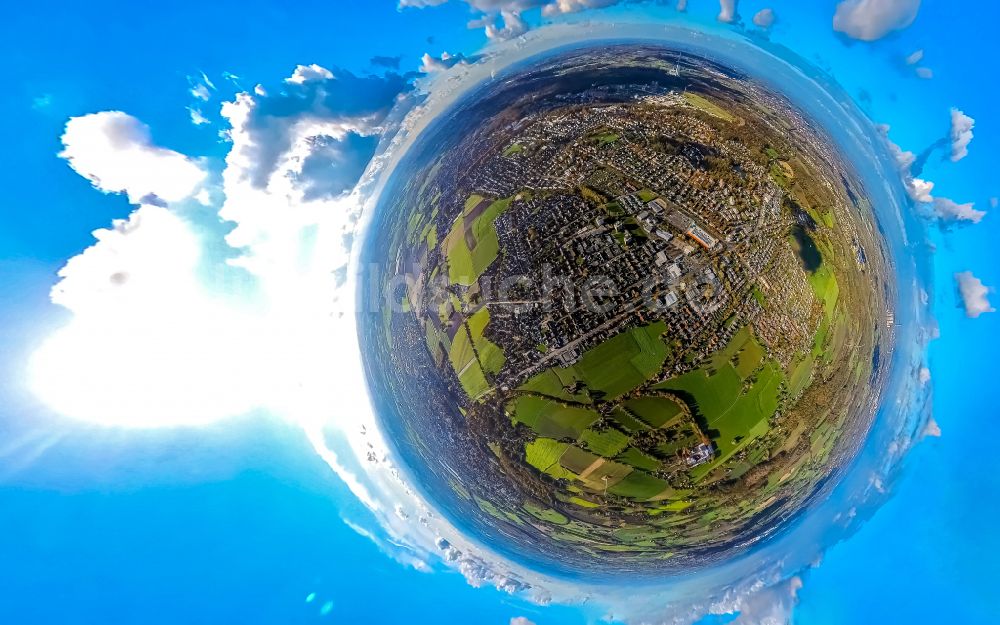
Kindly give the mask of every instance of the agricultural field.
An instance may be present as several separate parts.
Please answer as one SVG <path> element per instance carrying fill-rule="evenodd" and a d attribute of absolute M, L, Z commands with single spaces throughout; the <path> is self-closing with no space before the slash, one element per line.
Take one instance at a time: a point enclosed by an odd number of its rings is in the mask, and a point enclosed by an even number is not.
<path fill-rule="evenodd" d="M 560 383 L 563 389 L 572 388 L 580 382 L 586 389 L 592 399 L 611 401 L 634 389 L 659 372 L 670 353 L 670 348 L 661 340 L 666 327 L 662 321 L 645 327 L 635 328 L 615 336 L 583 354 L 577 363 L 570 367 L 557 367 L 546 370 L 526 382 L 519 390 L 543 392 L 547 388 L 558 396 L 565 392 L 554 389 Z"/>
<path fill-rule="evenodd" d="M 551 478 L 566 480 L 579 489 L 580 495 L 565 501 L 583 508 L 598 506 L 584 495 L 591 493 L 657 506 L 674 492 L 669 482 L 652 474 L 664 470 L 684 471 L 683 454 L 687 449 L 706 440 L 683 402 L 668 393 L 647 395 L 641 391 L 661 370 L 671 350 L 662 342 L 663 324 L 659 323 L 632 329 L 610 338 L 583 354 L 573 367 L 553 367 L 539 373 L 518 389 L 522 394 L 507 404 L 506 410 L 513 424 L 527 427 L 533 435 L 525 445 L 526 463 Z"/>
<path fill-rule="evenodd" d="M 448 268 L 449 279 L 451 283 L 466 286 L 474 284 L 496 258 L 499 252 L 499 244 L 494 224 L 495 219 L 508 208 L 513 198 L 500 199 L 492 202 L 479 195 L 473 195 L 467 200 L 464 211 L 455 219 L 450 230 L 442 242 L 444 255 Z"/>
<path fill-rule="evenodd" d="M 505 359 L 502 349 L 484 336 L 485 330 L 490 321 L 488 308 L 481 308 L 464 321 L 457 329 L 453 338 L 449 341 L 447 334 L 438 327 L 434 320 L 428 320 L 424 323 L 427 346 L 436 363 L 440 365 L 442 358 L 441 354 L 446 352 L 452 368 L 462 387 L 471 398 L 479 397 L 491 389 L 491 385 L 487 378 L 497 374 L 503 366 Z M 446 306 L 454 306 L 450 302 Z"/>

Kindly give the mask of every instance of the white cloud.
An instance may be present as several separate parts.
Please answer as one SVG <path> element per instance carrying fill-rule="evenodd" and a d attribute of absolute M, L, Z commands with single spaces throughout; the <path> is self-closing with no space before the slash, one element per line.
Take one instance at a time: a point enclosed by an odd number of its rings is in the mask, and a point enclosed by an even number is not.
<path fill-rule="evenodd" d="M 927 385 L 931 379 L 931 374 L 930 370 L 926 367 L 921 367 L 918 374 L 918 379 L 919 383 L 922 387 Z"/>
<path fill-rule="evenodd" d="M 676 9 L 677 11 L 682 12 L 686 11 L 688 2 L 688 0 L 677 0 Z"/>
<path fill-rule="evenodd" d="M 552 17 L 614 6 L 628 0 L 462 0 L 480 15 L 468 23 L 469 28 L 482 28 L 489 39 L 493 41 L 502 41 L 518 37 L 530 29 L 522 14 L 533 9 L 540 9 L 543 17 Z M 409 7 L 420 8 L 442 5 L 446 0 L 400 0 L 397 6 L 401 9 Z M 722 0 L 730 3 L 736 0 Z"/>
<path fill-rule="evenodd" d="M 928 80 L 933 78 L 933 70 L 929 68 L 925 67 L 919 67 L 915 69 L 915 73 L 917 77 L 923 79 Z"/>
<path fill-rule="evenodd" d="M 800 577 L 794 576 L 750 596 L 739 604 L 739 615 L 731 622 L 735 625 L 790 625 L 793 611 L 798 602 L 798 593 L 802 586 L 802 581 Z"/>
<path fill-rule="evenodd" d="M 718 21 L 729 23 L 733 22 L 736 18 L 736 10 L 737 0 L 720 0 L 720 12 L 717 17 Z"/>
<path fill-rule="evenodd" d="M 398 8 L 402 9 L 407 7 L 418 8 L 422 8 L 436 6 L 446 3 L 449 0 L 399 0 L 398 4 Z"/>
<path fill-rule="evenodd" d="M 974 119 L 966 115 L 960 110 L 956 108 L 951 108 L 951 127 L 950 131 L 951 147 L 951 161 L 956 162 L 968 155 L 968 146 L 973 138 Z"/>
<path fill-rule="evenodd" d="M 206 173 L 194 160 L 176 152 L 153 145 L 148 127 L 135 118 L 120 111 L 107 111 L 72 118 L 68 121 L 62 139 L 64 149 L 60 154 L 77 173 L 91 181 L 94 187 L 106 193 L 125 193 L 133 203 L 149 201 L 177 202 L 190 196 L 206 178 Z"/>
<path fill-rule="evenodd" d="M 909 65 L 915 65 L 923 59 L 925 54 L 923 49 L 918 49 L 906 57 L 905 62 Z"/>
<path fill-rule="evenodd" d="M 448 69 L 458 64 L 462 64 L 467 63 L 463 54 L 451 54 L 446 51 L 436 58 L 428 53 L 423 54 L 420 70 L 423 73 L 431 73 Z"/>
<path fill-rule="evenodd" d="M 975 223 L 979 223 L 986 214 L 984 211 L 976 210 L 973 203 L 958 204 L 950 199 L 941 197 L 933 198 L 933 203 L 935 212 L 940 219 L 945 222 L 964 221 Z"/>
<path fill-rule="evenodd" d="M 505 11 L 520 13 L 541 6 L 549 0 L 463 0 L 476 10 L 486 13 L 493 13 Z"/>
<path fill-rule="evenodd" d="M 314 177 L 304 176 L 302 171 L 283 171 L 275 177 L 275 172 L 284 167 L 307 167 L 305 160 L 316 151 L 317 143 L 322 143 L 329 157 L 334 144 L 342 145 L 345 153 L 362 149 L 363 138 L 375 143 L 387 114 L 406 85 L 404 79 L 396 75 L 359 77 L 345 71 L 336 73 L 317 65 L 300 66 L 287 81 L 287 92 L 279 96 L 265 97 L 242 94 L 233 102 L 224 104 L 222 113 L 232 124 L 231 138 L 234 144 L 227 161 L 229 174 L 246 176 L 254 187 L 263 190 L 270 184 L 285 185 L 287 176 L 295 178 L 298 183 L 321 183 Z M 343 161 L 355 174 L 345 177 L 342 168 L 325 173 L 324 182 L 334 194 L 350 191 L 374 150 L 370 144 L 366 156 Z"/>
<path fill-rule="evenodd" d="M 925 204 L 934 201 L 931 193 L 935 183 L 912 176 L 911 169 L 916 161 L 916 155 L 911 151 L 905 151 L 890 139 L 888 135 L 890 129 L 889 125 L 881 125 L 876 128 L 882 135 L 898 169 L 908 195 L 916 202 Z"/>
<path fill-rule="evenodd" d="M 988 299 L 989 295 L 993 289 L 984 285 L 980 279 L 975 277 L 971 271 L 956 273 L 955 277 L 967 316 L 971 318 L 978 318 L 981 314 L 995 312 Z"/>
<path fill-rule="evenodd" d="M 206 85 L 202 84 L 197 84 L 192 88 L 190 92 L 193 97 L 206 101 L 210 98 L 210 93 Z"/>
<path fill-rule="evenodd" d="M 942 435 L 942 431 L 939 425 L 933 417 L 930 417 L 922 432 L 922 436 L 929 437 L 940 438 Z"/>
<path fill-rule="evenodd" d="M 190 95 L 199 100 L 208 101 L 211 97 L 211 92 L 216 89 L 214 84 L 204 72 L 200 72 L 199 76 L 188 76 L 189 90 Z"/>
<path fill-rule="evenodd" d="M 191 121 L 195 125 L 202 125 L 210 123 L 209 121 L 198 108 L 193 107 L 189 107 L 188 109 Z"/>
<path fill-rule="evenodd" d="M 527 618 L 522 616 L 511 618 L 509 625 L 535 625 L 535 623 Z"/>
<path fill-rule="evenodd" d="M 310 82 L 315 82 L 329 80 L 334 77 L 333 73 L 329 70 L 317 64 L 309 65 L 298 65 L 295 69 L 290 77 L 285 79 L 286 83 L 297 85 L 301 85 Z"/>
<path fill-rule="evenodd" d="M 904 181 L 908 192 L 911 198 L 917 202 L 924 203 L 932 202 L 934 198 L 931 194 L 935 183 L 918 178 L 910 178 Z"/>
<path fill-rule="evenodd" d="M 920 8 L 920 0 L 842 0 L 837 6 L 833 21 L 833 29 L 853 38 L 865 41 L 872 41 L 882 38 L 890 32 L 904 28 L 912 24 Z"/>
<path fill-rule="evenodd" d="M 773 9 L 769 8 L 764 8 L 755 14 L 752 20 L 755 25 L 761 28 L 766 29 L 770 28 L 774 23 L 776 18 Z"/>
<path fill-rule="evenodd" d="M 587 10 L 604 8 L 617 4 L 622 0 L 557 0 L 544 6 L 542 12 L 543 16 L 552 16 L 579 12 Z"/>
<path fill-rule="evenodd" d="M 519 12 L 509 11 L 504 10 L 500 12 L 499 16 L 503 23 L 503 27 L 497 25 L 497 15 L 486 15 L 479 19 L 470 21 L 468 25 L 471 28 L 483 28 L 488 39 L 496 41 L 503 41 L 515 38 L 525 33 L 528 29 L 528 25 L 521 17 Z"/>

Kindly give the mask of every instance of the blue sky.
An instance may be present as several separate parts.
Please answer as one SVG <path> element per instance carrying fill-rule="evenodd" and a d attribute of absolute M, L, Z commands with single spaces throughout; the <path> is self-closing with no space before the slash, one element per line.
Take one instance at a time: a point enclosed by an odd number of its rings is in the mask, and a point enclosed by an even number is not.
<path fill-rule="evenodd" d="M 373 56 L 400 57 L 400 72 L 417 71 L 423 53 L 476 53 L 488 40 L 481 29 L 466 27 L 479 13 L 460 0 L 418 10 L 375 1 L 281 3 L 267 2 L 174 3 L 159 8 L 100 2 L 77 6 L 24 5 L 9 13 L 0 46 L 7 63 L 7 93 L 0 103 L 0 125 L 9 143 L 0 172 L 5 189 L 0 245 L 0 547 L 5 564 L 0 575 L 0 621 L 15 623 L 457 623 L 470 621 L 503 625 L 521 615 L 540 625 L 592 622 L 602 615 L 585 606 L 540 607 L 490 588 L 474 589 L 458 574 L 437 563 L 429 574 L 400 564 L 346 524 L 370 522 L 367 511 L 315 453 L 300 428 L 261 412 L 202 428 L 146 431 L 95 427 L 58 415 L 25 388 L 25 362 L 43 339 L 71 316 L 48 298 L 59 268 L 93 242 L 92 232 L 133 211 L 125 195 L 100 193 L 57 156 L 67 119 L 105 110 L 123 110 L 149 126 L 155 144 L 191 157 L 206 157 L 216 173 L 230 146 L 219 138 L 221 103 L 259 83 L 274 91 L 298 64 L 317 64 L 363 75 L 385 71 L 371 63 Z M 1000 552 L 994 519 L 1000 464 L 989 445 L 1000 433 L 992 386 L 998 368 L 990 349 L 1000 338 L 996 313 L 969 319 L 955 287 L 954 273 L 970 270 L 987 285 L 1000 285 L 996 221 L 989 200 L 1000 193 L 991 168 L 1000 140 L 992 117 L 998 92 L 994 33 L 1000 14 L 996 3 L 925 0 L 913 25 L 869 44 L 836 34 L 830 25 L 838 2 L 742 1 L 737 5 L 744 22 L 768 5 L 779 15 L 770 37 L 831 72 L 903 149 L 919 152 L 947 133 L 952 106 L 977 119 L 969 156 L 954 164 L 935 153 L 921 176 L 935 183 L 934 193 L 988 211 L 980 223 L 930 228 L 935 247 L 933 305 L 942 336 L 929 346 L 936 420 L 943 433 L 916 446 L 885 505 L 853 537 L 829 550 L 822 564 L 805 576 L 794 618 L 798 624 L 990 622 L 993 554 Z M 714 0 L 691 0 L 687 14 L 642 2 L 568 16 L 562 19 L 689 20 L 713 25 L 720 6 Z M 920 80 L 902 60 L 919 48 L 934 78 Z M 217 87 L 204 104 L 190 94 L 203 73 Z M 188 108 L 196 104 L 212 123 L 193 125 Z M 542 19 L 537 8 L 523 14 L 531 27 Z"/>

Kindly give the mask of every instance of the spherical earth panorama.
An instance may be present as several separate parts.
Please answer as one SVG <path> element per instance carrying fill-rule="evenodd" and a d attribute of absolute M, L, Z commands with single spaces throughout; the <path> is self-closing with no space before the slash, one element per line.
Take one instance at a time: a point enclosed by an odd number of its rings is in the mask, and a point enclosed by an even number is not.
<path fill-rule="evenodd" d="M 599 46 L 549 56 L 496 77 L 470 92 L 424 131 L 388 180 L 365 247 L 368 308 L 359 315 L 366 367 L 382 426 L 418 487 L 452 522 L 506 556 L 571 573 L 668 572 L 706 566 L 741 552 L 781 529 L 828 489 L 864 439 L 873 416 L 890 334 L 888 261 L 863 185 L 822 128 L 764 82 L 703 58 L 656 45 Z"/>

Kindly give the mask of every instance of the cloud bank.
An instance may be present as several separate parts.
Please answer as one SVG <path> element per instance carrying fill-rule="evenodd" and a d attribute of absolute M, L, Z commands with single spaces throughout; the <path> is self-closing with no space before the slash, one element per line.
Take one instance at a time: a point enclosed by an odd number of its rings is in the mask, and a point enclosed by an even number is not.
<path fill-rule="evenodd" d="M 70 119 L 63 137 L 62 157 L 100 191 L 125 193 L 139 207 L 126 219 L 94 232 L 95 243 L 62 267 L 51 300 L 74 313 L 70 322 L 45 343 L 32 360 L 33 387 L 45 401 L 64 414 L 115 426 L 199 424 L 263 408 L 317 418 L 327 392 L 322 378 L 353 363 L 340 357 L 356 337 L 331 327 L 329 320 L 338 303 L 361 205 L 356 189 L 389 123 L 386 116 L 409 86 L 398 74 L 363 77 L 314 65 L 297 66 L 279 94 L 241 93 L 222 107 L 230 147 L 219 180 L 210 180 L 195 160 L 152 143 L 149 129 L 136 118 L 115 110 Z M 182 199 L 211 205 L 212 198 L 222 198 L 217 221 L 206 223 Z"/>

